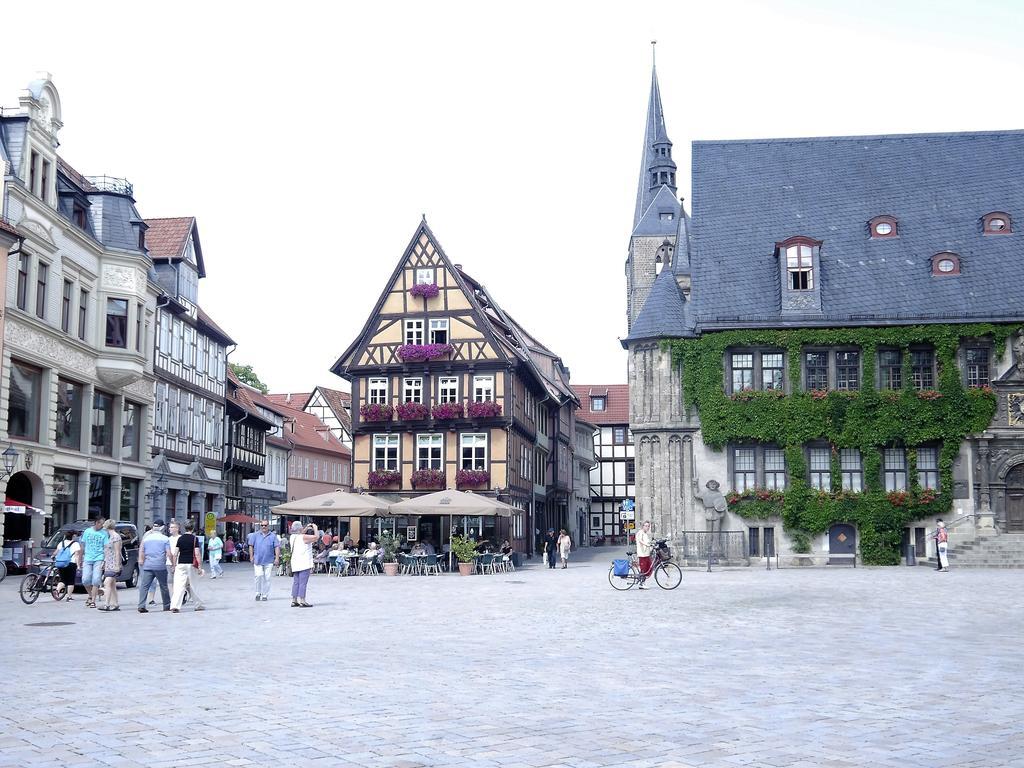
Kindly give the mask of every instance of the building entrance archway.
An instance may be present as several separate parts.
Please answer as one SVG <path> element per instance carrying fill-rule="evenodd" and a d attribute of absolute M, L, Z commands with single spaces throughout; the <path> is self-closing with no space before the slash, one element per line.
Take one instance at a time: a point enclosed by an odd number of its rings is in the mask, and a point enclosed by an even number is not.
<path fill-rule="evenodd" d="M 42 481 L 36 474 L 26 471 L 19 471 L 11 476 L 7 482 L 6 493 L 6 500 L 10 503 L 24 504 L 28 507 L 41 507 L 43 502 L 43 488 Z M 32 538 L 32 516 L 30 508 L 25 514 L 15 513 L 4 513 L 3 541 L 20 541 Z"/>
<path fill-rule="evenodd" d="M 1018 464 L 1006 474 L 1006 492 L 1005 528 L 1006 532 L 1024 533 L 1024 464 Z"/>

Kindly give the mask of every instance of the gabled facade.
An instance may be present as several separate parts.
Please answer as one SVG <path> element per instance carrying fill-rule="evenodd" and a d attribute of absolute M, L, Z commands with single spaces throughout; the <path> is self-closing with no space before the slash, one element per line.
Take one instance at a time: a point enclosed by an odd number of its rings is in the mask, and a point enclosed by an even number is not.
<path fill-rule="evenodd" d="M 136 209 L 132 184 L 112 177 L 84 177 L 58 156 L 58 134 L 63 124 L 60 96 L 48 75 L 31 84 L 20 100 L 20 109 L 4 111 L 0 119 L 0 158 L 5 174 L 4 216 L 18 235 L 8 254 L 0 396 L 0 438 L 19 451 L 18 465 L 1 486 L 6 498 L 53 512 L 50 518 L 4 515 L 1 536 L 9 540 L 42 539 L 46 528 L 99 515 L 139 523 L 148 489 L 149 428 L 153 402 L 152 333 L 158 288 L 151 278 L 152 263 L 145 248 L 146 225 Z"/>
<path fill-rule="evenodd" d="M 246 385 L 246 393 L 260 414 L 273 425 L 266 433 L 265 444 L 266 455 L 263 473 L 255 478 L 243 478 L 242 483 L 242 510 L 244 514 L 262 520 L 271 520 L 273 507 L 288 501 L 289 462 L 293 448 L 293 443 L 286 433 L 289 420 L 288 410 L 275 404 L 264 394 Z"/>
<path fill-rule="evenodd" d="M 304 405 L 303 410 L 318 417 L 330 430 L 333 435 L 346 447 L 351 451 L 352 443 L 352 423 L 351 412 L 352 402 L 350 393 L 318 386 L 313 391 Z"/>
<path fill-rule="evenodd" d="M 941 516 L 950 522 L 953 538 L 992 542 L 991 533 L 1002 532 L 1001 547 L 1024 531 L 1024 347 L 1024 289 L 1012 276 L 1024 255 L 1020 231 L 1024 216 L 1024 131 L 696 142 L 692 152 L 692 222 L 680 207 L 675 240 L 664 233 L 664 259 L 653 259 L 657 236 L 644 229 L 661 221 L 647 216 L 641 238 L 633 231 L 628 268 L 630 426 L 637 441 L 637 518 L 653 520 L 657 531 L 680 541 L 713 541 L 728 556 L 751 557 L 779 554 L 845 564 L 853 557 L 884 564 L 933 551 L 927 533 Z M 655 75 L 645 139 L 645 159 L 655 148 L 661 99 Z M 714 507 L 723 502 L 707 482 L 717 482 L 729 509 L 720 517 Z M 642 177 L 638 200 L 650 193 L 651 174 Z"/>
<path fill-rule="evenodd" d="M 276 427 L 273 413 L 259 407 L 253 400 L 248 387 L 239 380 L 232 371 L 228 368 L 226 383 L 226 407 L 227 423 L 224 460 L 225 500 L 225 516 L 230 523 L 232 515 L 249 515 L 253 512 L 245 501 L 244 482 L 258 479 L 265 474 L 267 458 L 267 435 Z"/>
<path fill-rule="evenodd" d="M 587 533 L 592 544 L 609 544 L 624 541 L 627 534 L 619 515 L 624 501 L 635 499 L 636 489 L 635 481 L 636 471 L 633 434 L 629 427 L 629 385 L 573 385 L 580 402 L 579 417 L 594 425 L 591 437 L 594 462 L 587 475 L 591 501 Z"/>
<path fill-rule="evenodd" d="M 538 529 L 566 525 L 571 501 L 576 399 L 568 385 L 568 372 L 559 359 L 504 312 L 485 288 L 448 259 L 424 220 L 418 228 L 360 334 L 331 369 L 352 383 L 353 484 L 397 499 L 446 487 L 496 495 L 521 511 L 498 529 L 488 529 L 491 521 L 463 522 L 466 528 L 483 525 L 485 535 L 510 539 L 519 551 L 533 551 Z M 440 522 L 430 521 L 429 535 L 437 543 L 441 538 Z"/>
<path fill-rule="evenodd" d="M 146 219 L 148 246 L 161 292 L 157 302 L 153 358 L 156 377 L 152 445 L 155 493 L 152 498 L 152 516 L 181 520 L 190 518 L 199 523 L 208 511 L 221 518 L 226 512 L 224 470 L 225 400 L 227 347 L 235 342 L 199 307 L 199 280 L 207 274 L 195 217 Z"/>

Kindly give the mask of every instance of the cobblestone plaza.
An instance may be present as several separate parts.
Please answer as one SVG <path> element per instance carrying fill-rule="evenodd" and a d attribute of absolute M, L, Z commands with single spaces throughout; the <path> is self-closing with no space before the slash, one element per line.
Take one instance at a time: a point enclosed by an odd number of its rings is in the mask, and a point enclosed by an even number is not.
<path fill-rule="evenodd" d="M 20 604 L 15 575 L 0 584 L 5 709 L 0 714 L 0 766 L 90 766 L 291 765 L 407 768 L 437 766 L 520 768 L 622 766 L 1024 766 L 1024 697 L 1019 696 L 1024 618 L 1016 598 L 1024 588 L 1023 571 L 964 570 L 941 574 L 922 568 L 686 570 L 678 591 L 614 592 L 606 579 L 610 549 L 577 559 L 568 571 L 527 567 L 514 574 L 479 577 L 312 578 L 309 610 L 289 608 L 289 579 L 276 578 L 270 602 L 254 603 L 248 566 L 228 566 L 225 579 L 203 582 L 208 611 L 137 614 L 135 590 L 121 590 L 122 612 L 106 614 L 43 597 L 32 607 Z"/>

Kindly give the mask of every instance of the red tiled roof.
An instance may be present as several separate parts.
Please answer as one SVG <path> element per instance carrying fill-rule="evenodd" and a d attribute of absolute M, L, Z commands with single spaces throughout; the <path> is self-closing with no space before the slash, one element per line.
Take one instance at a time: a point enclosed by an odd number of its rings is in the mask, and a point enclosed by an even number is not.
<path fill-rule="evenodd" d="M 146 234 L 146 244 L 152 259 L 168 259 L 181 257 L 184 250 L 186 240 L 195 221 L 194 217 L 178 217 L 176 218 L 164 218 L 144 219 L 148 227 Z"/>
<path fill-rule="evenodd" d="M 309 399 L 312 393 L 308 392 L 304 393 L 271 393 L 264 396 L 275 405 L 283 406 L 294 409 L 301 409 Z"/>
<path fill-rule="evenodd" d="M 284 407 L 280 407 L 285 418 L 285 436 L 293 443 L 296 448 L 304 448 L 349 457 L 351 453 L 320 419 L 314 415 L 301 410 Z"/>
<path fill-rule="evenodd" d="M 22 236 L 15 227 L 6 220 L 7 219 L 0 218 L 0 229 L 19 238 L 23 237 Z"/>
<path fill-rule="evenodd" d="M 588 422 L 600 425 L 623 424 L 629 424 L 629 385 L 623 384 L 601 385 L 581 385 L 573 384 L 572 388 L 580 400 L 581 405 L 577 413 L 578 418 L 584 419 Z M 591 395 L 606 397 L 606 409 L 602 411 L 591 411 Z"/>

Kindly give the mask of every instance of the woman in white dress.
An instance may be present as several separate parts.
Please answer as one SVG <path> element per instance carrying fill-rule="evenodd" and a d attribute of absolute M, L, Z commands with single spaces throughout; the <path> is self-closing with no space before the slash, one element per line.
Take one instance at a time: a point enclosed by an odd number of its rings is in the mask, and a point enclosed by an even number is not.
<path fill-rule="evenodd" d="M 291 567 L 293 575 L 292 600 L 292 607 L 313 607 L 306 600 L 306 590 L 310 574 L 313 567 L 313 559 L 312 544 L 319 539 L 319 532 L 316 525 L 311 523 L 304 530 L 300 522 L 296 521 L 291 526 L 290 546 L 291 552 Z"/>

